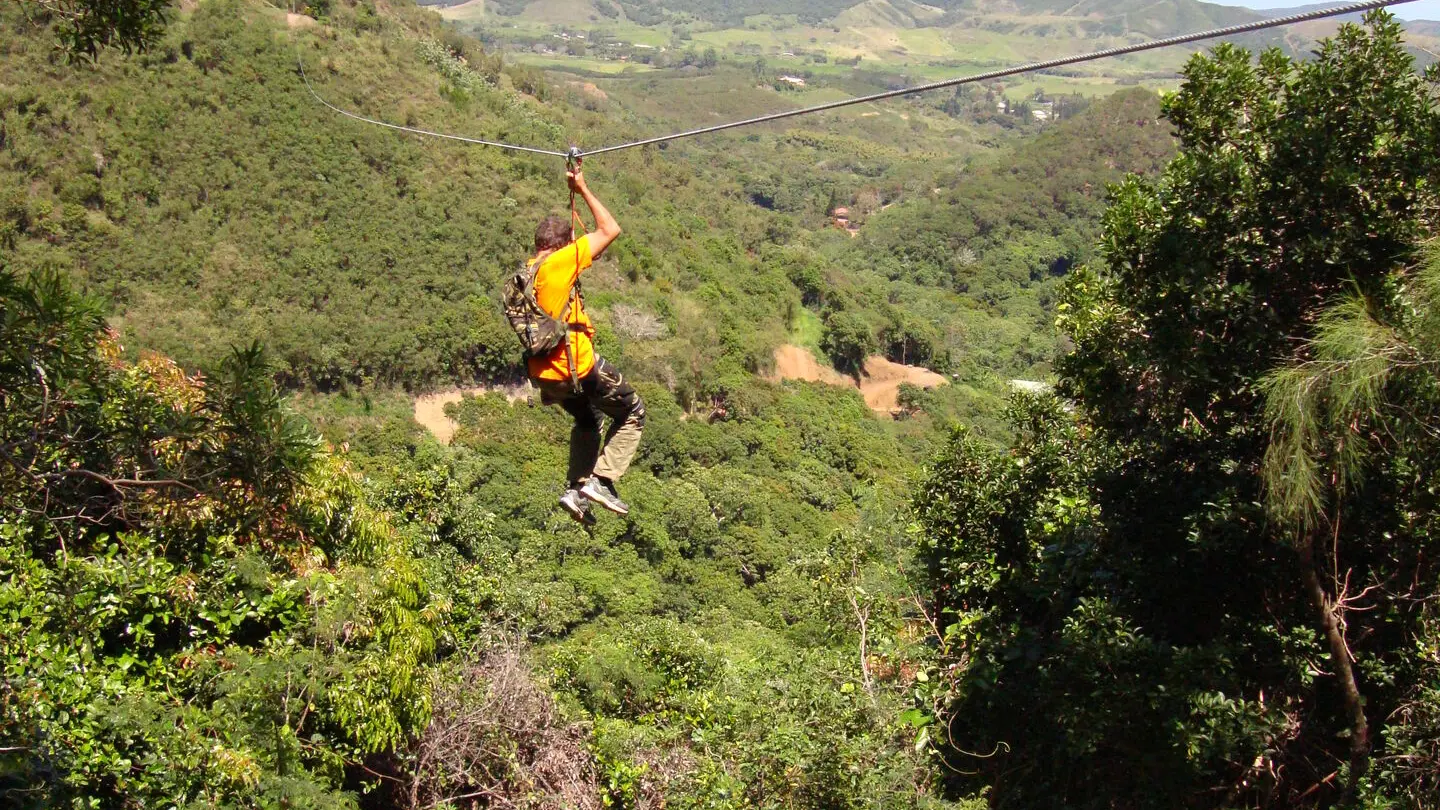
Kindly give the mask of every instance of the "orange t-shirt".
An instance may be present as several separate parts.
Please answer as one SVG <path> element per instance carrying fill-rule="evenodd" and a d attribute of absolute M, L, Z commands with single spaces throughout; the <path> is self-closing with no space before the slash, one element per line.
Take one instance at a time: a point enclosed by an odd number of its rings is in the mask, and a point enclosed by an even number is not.
<path fill-rule="evenodd" d="M 537 302 L 542 309 L 557 318 L 562 314 L 581 271 L 591 266 L 592 258 L 588 234 L 546 256 L 536 274 L 535 292 Z M 592 322 L 584 310 L 582 303 L 571 311 L 568 322 L 582 328 L 570 331 L 569 338 L 574 350 L 577 377 L 585 377 L 594 367 L 594 353 L 592 340 L 595 330 Z M 568 382 L 570 375 L 565 346 L 561 345 L 548 355 L 529 358 L 528 369 L 531 378 Z"/>

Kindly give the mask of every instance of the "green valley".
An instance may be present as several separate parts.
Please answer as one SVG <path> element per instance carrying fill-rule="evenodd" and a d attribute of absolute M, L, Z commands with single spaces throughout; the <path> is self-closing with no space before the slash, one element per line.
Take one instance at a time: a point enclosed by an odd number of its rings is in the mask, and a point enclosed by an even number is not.
<path fill-rule="evenodd" d="M 1436 611 L 1437 261 L 1440 107 L 1404 33 L 1387 17 L 1245 42 L 1285 46 L 1258 56 L 1228 44 L 893 100 L 586 159 L 585 175 L 625 232 L 582 278 L 597 351 L 623 371 L 645 401 L 644 440 L 619 489 L 632 509 L 583 527 L 561 511 L 571 417 L 536 396 L 498 299 L 544 215 L 568 213 L 562 160 L 400 133 L 333 114 L 310 95 L 391 124 L 556 150 L 598 146 L 1249 18 L 1250 12 L 1183 0 L 1149 3 L 623 0 L 479 0 L 435 10 L 400 0 L 186 0 L 157 21 L 129 0 L 92 19 L 29 1 L 0 6 L 0 565 L 0 796 L 8 808 L 490 808 L 1429 808 L 1440 791 L 1440 612 Z"/>
<path fill-rule="evenodd" d="M 833 85 L 874 72 L 902 77 L 908 84 L 941 79 L 1259 19 L 1254 11 L 1186 0 L 1160 3 L 945 2 L 936 5 L 880 0 L 795 5 L 788 13 L 775 13 L 772 7 L 574 0 L 498 3 L 493 0 L 472 0 L 459 4 L 439 3 L 436 7 L 446 19 L 496 45 L 518 61 L 583 72 L 607 62 L 606 71 L 697 63 L 709 49 L 717 58 L 747 65 L 762 58 L 777 72 Z M 1039 93 L 1099 96 L 1136 83 L 1158 89 L 1174 89 L 1184 59 L 1194 48 L 1178 48 L 1087 64 L 1004 83 L 1004 93 L 1017 100 Z M 1335 24 L 1322 21 L 1239 39 L 1252 49 L 1273 45 L 1295 54 L 1307 52 L 1317 40 L 1334 32 Z M 1423 64 L 1433 60 L 1437 43 L 1422 23 L 1411 28 L 1412 51 Z"/>
<path fill-rule="evenodd" d="M 514 2 L 476 0 L 455 4 L 442 0 L 434 6 L 445 18 L 516 62 L 597 77 L 640 73 L 653 69 L 725 64 L 755 72 L 762 82 L 783 86 L 778 77 L 804 80 L 810 86 L 862 93 L 944 79 L 1254 20 L 1263 16 L 1255 11 L 1192 1 L 1153 3 L 946 2 L 933 5 L 885 0 L 792 5 L 778 10 L 770 6 L 565 0 Z M 1184 60 L 1197 48 L 1180 47 L 1089 63 L 992 83 L 988 89 L 1015 102 L 1068 94 L 1099 98 L 1137 84 L 1156 90 L 1175 90 Z M 1335 23 L 1322 20 L 1234 40 L 1255 50 L 1275 46 L 1294 56 L 1310 52 L 1316 42 L 1336 32 Z M 1425 23 L 1414 23 L 1406 33 L 1410 51 L 1422 65 L 1435 61 L 1440 43 Z M 802 94 L 794 103 L 815 103 Z"/>

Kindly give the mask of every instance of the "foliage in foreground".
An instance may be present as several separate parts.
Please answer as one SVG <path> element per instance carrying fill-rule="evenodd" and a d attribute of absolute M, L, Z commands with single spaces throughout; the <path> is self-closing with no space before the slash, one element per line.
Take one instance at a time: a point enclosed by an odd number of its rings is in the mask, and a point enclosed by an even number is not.
<path fill-rule="evenodd" d="M 822 385 L 752 382 L 730 398 L 728 411 L 709 420 L 685 413 L 661 387 L 642 383 L 648 414 L 645 448 L 620 486 L 634 508 L 624 519 L 604 514 L 594 531 L 583 531 L 554 507 L 565 456 L 566 417 L 555 409 L 508 402 L 499 393 L 466 398 L 452 410 L 461 427 L 449 448 L 417 434 L 407 411 L 348 428 L 353 455 L 364 460 L 389 507 L 424 540 L 425 566 L 438 590 L 456 594 L 444 643 L 459 645 L 456 666 L 475 660 L 468 639 L 524 637 L 531 646 L 532 661 L 550 675 L 563 717 L 589 723 L 596 778 L 612 801 L 629 806 L 720 807 L 924 807 L 932 780 L 910 726 L 897 722 L 915 678 L 913 645 L 891 639 L 898 617 L 888 595 L 901 589 L 893 559 L 900 549 L 889 492 L 899 490 L 911 441 L 927 449 L 922 417 L 888 424 L 873 417 L 855 392 Z M 445 781 L 452 795 L 476 790 L 475 767 L 463 766 L 471 775 Z M 316 410 L 338 411 L 348 400 L 337 396 Z M 333 415 L 325 429 L 344 429 Z"/>
<path fill-rule="evenodd" d="M 1074 414 L 1053 400 L 1021 401 L 1011 417 L 1017 438 L 1004 453 L 961 435 L 941 458 L 916 499 L 927 582 L 948 639 L 940 652 L 948 689 L 937 700 L 948 731 L 947 758 L 976 776 L 952 776 L 956 788 L 988 787 L 1000 807 L 1320 807 L 1341 802 L 1416 809 L 1433 804 L 1436 593 L 1435 390 L 1429 368 L 1373 338 L 1423 326 L 1424 292 L 1396 296 L 1436 223 L 1440 122 L 1428 84 L 1415 74 L 1392 19 L 1380 14 L 1364 30 L 1348 26 L 1305 65 L 1268 52 L 1254 66 L 1245 52 L 1224 46 L 1189 63 L 1183 89 L 1166 103 L 1183 149 L 1158 182 L 1131 181 L 1116 189 L 1102 241 L 1104 269 L 1080 271 L 1069 281 L 1059 320 L 1077 348 L 1063 363 L 1062 391 L 1074 400 Z M 1315 386 L 1337 367 L 1336 341 L 1353 350 L 1361 396 Z M 1270 445 L 1273 488 L 1283 508 L 1266 511 L 1263 470 Z M 1321 315 L 1345 289 L 1360 297 L 1335 315 Z M 1292 421 L 1296 393 L 1309 421 Z"/>
<path fill-rule="evenodd" d="M 52 275 L 23 281 L 0 271 L 0 634 L 5 652 L 0 700 L 4 731 L 0 787 L 27 806 L 260 805 L 282 801 L 313 807 L 347 803 L 328 791 L 344 781 L 346 764 L 404 744 L 430 717 L 425 661 L 432 654 L 442 606 L 433 601 L 406 546 L 384 517 L 366 506 L 356 477 L 284 408 L 259 350 L 238 351 L 209 377 L 189 376 L 158 355 L 124 363 L 96 308 Z"/>
<path fill-rule="evenodd" d="M 53 25 L 57 46 L 72 60 L 98 59 L 102 49 L 115 48 L 127 54 L 148 49 L 163 35 L 170 0 L 17 0 L 28 20 L 35 25 Z"/>
<path fill-rule="evenodd" d="M 878 594 L 895 586 L 878 528 L 891 512 L 872 487 L 897 475 L 900 446 L 855 394 L 813 385 L 789 391 L 762 383 L 732 402 L 730 427 L 691 420 L 652 386 L 656 434 L 627 489 L 641 510 L 588 536 L 556 515 L 540 469 L 560 469 L 564 438 L 550 412 L 493 396 L 465 403 L 461 439 L 453 450 L 406 433 L 395 453 L 390 427 L 351 434 L 374 479 L 365 483 L 287 409 L 259 350 L 239 351 L 208 375 L 188 375 L 156 354 L 125 362 L 94 306 L 52 275 L 21 280 L 0 274 L 0 405 L 0 508 L 0 638 L 5 642 L 0 786 L 27 804 L 346 807 L 362 803 L 419 808 L 481 795 L 534 807 L 930 807 L 930 777 L 909 726 L 896 722 L 915 677 L 905 648 L 885 640 L 896 618 Z M 868 622 L 869 655 L 855 654 L 855 620 Z"/>
<path fill-rule="evenodd" d="M 1431 250 L 1427 264 L 1417 272 L 1395 275 L 1393 290 L 1380 300 L 1351 294 L 1321 313 L 1314 334 L 1291 364 L 1275 369 L 1262 380 L 1272 435 L 1263 464 L 1267 506 L 1280 524 L 1301 533 L 1330 532 L 1333 544 L 1351 543 L 1352 528 L 1342 526 L 1368 498 L 1396 493 L 1409 512 L 1402 519 L 1419 537 L 1432 538 L 1440 527 L 1440 493 L 1434 483 L 1434 456 L 1440 428 L 1440 251 Z M 1381 595 L 1414 623 L 1413 646 L 1396 707 L 1379 728 L 1380 747 L 1368 785 L 1373 792 L 1417 807 L 1440 793 L 1440 613 L 1422 580 L 1408 592 L 1388 589 Z M 1413 541 L 1384 536 L 1389 562 L 1415 552 Z M 1348 610 L 1368 610 L 1360 594 L 1334 606 L 1342 621 Z"/>

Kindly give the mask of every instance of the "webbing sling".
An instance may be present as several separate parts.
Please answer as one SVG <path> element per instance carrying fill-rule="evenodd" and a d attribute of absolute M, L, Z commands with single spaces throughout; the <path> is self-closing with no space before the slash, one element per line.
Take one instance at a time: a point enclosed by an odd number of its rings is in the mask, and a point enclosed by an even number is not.
<path fill-rule="evenodd" d="M 586 229 L 575 205 L 575 193 L 572 188 L 570 195 L 571 227 L 571 243 L 574 247 L 576 266 L 575 280 L 571 288 L 571 297 L 564 314 L 567 331 L 565 339 L 567 365 L 572 385 L 572 393 L 579 394 L 581 390 L 578 374 L 574 332 L 583 330 L 575 328 L 579 325 L 572 322 L 570 318 L 576 316 L 581 310 L 580 275 L 581 271 L 578 245 L 575 244 L 576 240 L 575 230 L 577 223 L 583 236 Z M 567 157 L 567 167 L 578 169 L 578 161 L 571 157 Z M 572 156 L 575 151 L 572 146 Z"/>

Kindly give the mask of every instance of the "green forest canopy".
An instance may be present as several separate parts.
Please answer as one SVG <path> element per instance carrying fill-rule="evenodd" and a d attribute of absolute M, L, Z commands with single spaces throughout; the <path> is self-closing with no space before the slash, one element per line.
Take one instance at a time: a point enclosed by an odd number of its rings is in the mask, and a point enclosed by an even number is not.
<path fill-rule="evenodd" d="M 5 42 L 0 169 L 11 191 L 0 221 L 0 638 L 4 638 L 0 788 L 29 806 L 461 806 L 470 793 L 530 806 L 817 807 L 1426 806 L 1436 793 L 1440 621 L 1434 611 L 1432 452 L 1435 377 L 1421 245 L 1434 231 L 1438 115 L 1387 17 L 1345 32 L 1309 64 L 1225 48 L 1191 63 L 1160 124 L 1153 94 L 1124 93 L 1031 139 L 913 168 L 963 137 L 1004 137 L 998 126 L 909 105 L 926 126 L 896 134 L 852 119 L 615 159 L 599 177 L 628 231 L 590 289 L 603 323 L 621 303 L 658 316 L 667 336 L 602 332 L 602 347 L 633 369 L 652 412 L 642 455 L 624 490 L 637 509 L 586 534 L 553 509 L 565 417 L 493 394 L 464 400 L 451 447 L 421 433 L 395 389 L 511 374 L 514 352 L 489 308 L 491 269 L 523 250 L 527 224 L 553 204 L 554 173 L 542 163 L 406 140 L 308 115 L 293 72 L 291 35 L 347 106 L 394 110 L 440 127 L 541 142 L 583 125 L 604 136 L 637 122 L 492 60 L 412 7 L 335 6 L 321 29 L 287 35 L 272 8 L 214 0 L 178 17 L 148 55 L 80 68 L 53 65 L 45 30 Z M 1351 443 L 1345 489 L 1319 493 L 1320 524 L 1266 510 L 1265 455 L 1287 379 L 1355 346 L 1381 346 L 1393 367 L 1363 400 L 1327 393 L 1309 402 L 1309 465 L 1339 464 L 1328 448 Z M 859 347 L 902 352 L 959 374 L 903 421 L 878 420 L 851 390 L 763 380 L 771 351 L 809 318 L 841 362 Z M 1057 360 L 1063 401 L 1020 397 L 998 426 L 995 375 L 1044 370 Z M 864 217 L 858 238 L 824 225 L 841 201 Z M 943 444 L 953 418 L 975 426 Z"/>

